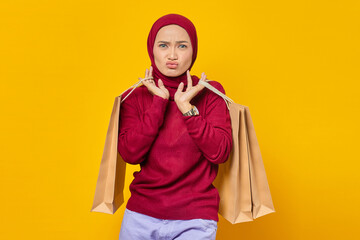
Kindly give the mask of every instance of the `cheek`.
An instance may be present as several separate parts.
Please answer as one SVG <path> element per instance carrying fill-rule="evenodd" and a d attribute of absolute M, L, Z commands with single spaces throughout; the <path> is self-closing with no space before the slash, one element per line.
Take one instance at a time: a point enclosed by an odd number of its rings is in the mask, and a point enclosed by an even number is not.
<path fill-rule="evenodd" d="M 154 56 L 154 60 L 156 60 L 160 57 L 158 57 L 159 53 L 155 50 L 153 52 Z"/>
<path fill-rule="evenodd" d="M 161 51 L 153 49 L 155 50 L 153 52 L 154 56 L 154 60 L 157 61 L 161 61 L 162 57 Z"/>
<path fill-rule="evenodd" d="M 184 57 L 184 59 L 186 63 L 186 65 L 190 65 L 192 61 L 192 52 L 188 52 Z"/>

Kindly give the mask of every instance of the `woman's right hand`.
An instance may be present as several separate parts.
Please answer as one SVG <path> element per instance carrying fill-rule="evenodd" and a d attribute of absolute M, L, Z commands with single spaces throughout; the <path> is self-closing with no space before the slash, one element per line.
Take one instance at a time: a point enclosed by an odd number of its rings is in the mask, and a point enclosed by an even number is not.
<path fill-rule="evenodd" d="M 152 95 L 156 95 L 161 97 L 168 100 L 170 95 L 169 92 L 165 87 L 161 79 L 158 80 L 158 83 L 159 87 L 157 87 L 154 80 L 150 79 L 142 81 L 143 85 L 145 85 L 149 91 Z M 150 67 L 150 70 L 146 69 L 145 76 L 145 78 L 150 77 L 152 77 L 152 73 L 153 69 L 151 65 Z M 139 80 L 141 79 L 140 77 Z"/>

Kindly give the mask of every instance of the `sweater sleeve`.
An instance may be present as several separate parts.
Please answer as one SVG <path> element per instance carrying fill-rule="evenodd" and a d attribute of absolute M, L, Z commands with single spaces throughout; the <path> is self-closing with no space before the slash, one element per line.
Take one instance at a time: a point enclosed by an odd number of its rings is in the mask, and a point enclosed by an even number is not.
<path fill-rule="evenodd" d="M 190 136 L 192 137 L 196 144 L 202 152 L 206 159 L 215 164 L 220 164 L 225 162 L 229 157 L 233 144 L 230 114 L 226 104 L 223 98 L 211 91 L 205 108 L 205 114 L 200 113 L 200 115 L 192 116 L 182 116 L 185 122 Z M 213 86 L 223 93 L 225 94 L 225 91 L 221 84 L 217 82 L 213 82 Z"/>
<path fill-rule="evenodd" d="M 167 104 L 169 100 L 153 94 L 153 101 L 149 108 L 143 112 L 140 111 L 137 104 L 136 95 L 133 93 L 121 103 L 120 110 L 118 146 L 118 151 L 124 161 L 130 164 L 138 164 L 144 161 L 145 157 L 158 134 L 159 129 L 163 123 Z"/>

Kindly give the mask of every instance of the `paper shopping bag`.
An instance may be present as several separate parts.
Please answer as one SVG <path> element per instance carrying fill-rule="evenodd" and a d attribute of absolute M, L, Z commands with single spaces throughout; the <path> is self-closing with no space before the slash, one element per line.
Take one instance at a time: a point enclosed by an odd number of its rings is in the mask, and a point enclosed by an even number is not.
<path fill-rule="evenodd" d="M 91 211 L 96 212 L 100 212 L 114 214 L 124 201 L 123 188 L 124 188 L 126 164 L 118 152 L 118 133 L 121 99 L 121 95 L 115 98 L 107 133 L 99 172 L 98 176 L 93 204 Z"/>
<path fill-rule="evenodd" d="M 265 171 L 254 127 L 248 107 L 236 103 L 221 92 L 208 83 L 201 80 L 199 83 L 216 93 L 224 99 L 228 107 L 231 119 L 233 143 L 233 147 L 227 161 L 219 166 L 218 174 L 213 184 L 217 189 L 220 196 L 219 213 L 227 220 L 233 224 L 250 221 L 257 218 L 270 213 L 275 212 Z"/>
<path fill-rule="evenodd" d="M 147 79 L 146 77 L 132 86 L 116 97 L 114 103 L 109 123 L 102 157 L 97 181 L 96 185 L 95 194 L 92 207 L 90 211 L 93 212 L 99 212 L 111 214 L 114 214 L 124 201 L 124 196 L 123 192 L 125 180 L 126 163 L 122 158 L 118 151 L 118 139 L 119 129 L 120 109 L 121 104 L 143 80 Z M 124 97 L 122 95 L 131 88 L 133 89 Z"/>

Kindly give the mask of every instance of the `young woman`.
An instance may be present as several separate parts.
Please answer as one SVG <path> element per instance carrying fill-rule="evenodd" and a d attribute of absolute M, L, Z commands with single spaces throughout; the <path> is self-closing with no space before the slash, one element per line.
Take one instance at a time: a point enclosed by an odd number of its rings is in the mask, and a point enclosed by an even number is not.
<path fill-rule="evenodd" d="M 195 27 L 191 21 L 183 16 L 176 14 L 168 14 L 158 19 L 153 25 L 148 36 L 147 46 L 151 64 L 150 70 L 146 69 L 145 78 L 151 78 L 143 81 L 143 85 L 135 89 L 121 104 L 120 113 L 119 142 L 118 150 L 124 161 L 130 164 L 140 164 L 142 170 L 134 173 L 134 179 L 130 185 L 131 196 L 128 201 L 123 219 L 119 236 L 120 240 L 180 239 L 192 240 L 215 239 L 218 219 L 219 195 L 216 189 L 212 184 L 217 175 L 218 165 L 226 161 L 232 148 L 232 137 L 230 117 L 225 101 L 219 96 L 198 83 L 200 79 L 189 72 L 194 64 L 197 54 L 197 36 Z M 224 89 L 220 83 L 215 81 L 208 82 L 220 91 L 225 94 Z M 206 76 L 203 72 L 201 79 L 206 81 Z M 121 96 L 127 96 L 130 89 Z"/>

